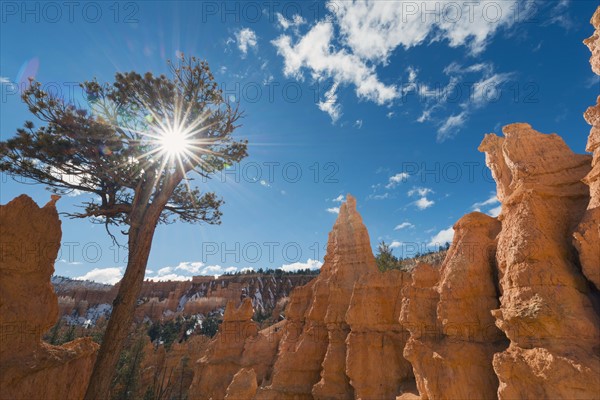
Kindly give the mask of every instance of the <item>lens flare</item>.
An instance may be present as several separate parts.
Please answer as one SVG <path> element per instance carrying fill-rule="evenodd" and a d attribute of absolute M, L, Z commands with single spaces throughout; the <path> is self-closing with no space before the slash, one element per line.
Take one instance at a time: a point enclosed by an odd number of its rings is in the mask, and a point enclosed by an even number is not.
<path fill-rule="evenodd" d="M 187 152 L 191 143 L 183 132 L 179 130 L 165 130 L 159 135 L 158 142 L 162 150 L 167 156 L 172 157 L 179 157 Z"/>

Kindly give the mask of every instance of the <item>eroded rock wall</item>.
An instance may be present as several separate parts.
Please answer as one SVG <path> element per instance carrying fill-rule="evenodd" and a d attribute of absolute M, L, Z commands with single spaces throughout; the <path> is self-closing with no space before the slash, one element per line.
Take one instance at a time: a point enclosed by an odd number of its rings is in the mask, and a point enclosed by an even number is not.
<path fill-rule="evenodd" d="M 440 269 L 427 264 L 420 264 L 414 272 L 412 285 L 405 290 L 403 307 L 400 322 L 412 334 L 404 350 L 405 357 L 412 363 L 418 389 L 422 399 L 475 399 L 494 398 L 498 387 L 498 380 L 492 368 L 492 360 L 494 353 L 507 347 L 507 340 L 495 326 L 491 311 L 497 307 L 499 295 L 496 286 L 494 255 L 496 246 L 495 240 L 501 225 L 495 218 L 476 212 L 464 216 L 454 226 L 455 233 L 452 245 Z"/>
<path fill-rule="evenodd" d="M 58 302 L 50 282 L 62 235 L 60 222 L 55 206 L 57 196 L 43 208 L 39 208 L 29 196 L 21 195 L 5 205 L 0 205 L 0 369 L 0 398 L 8 400 L 25 399 L 81 399 L 85 393 L 98 348 L 90 338 L 81 338 L 61 346 L 52 346 L 42 341 L 42 335 L 58 320 Z"/>
<path fill-rule="evenodd" d="M 503 399 L 524 398 L 597 398 L 600 391 L 600 360 L 598 352 L 600 321 L 592 304 L 589 284 L 578 268 L 576 254 L 569 238 L 584 214 L 589 200 L 589 189 L 580 181 L 590 172 L 591 156 L 574 154 L 558 135 L 539 133 L 527 124 L 513 124 L 503 128 L 504 138 L 488 134 L 479 148 L 486 153 L 486 159 L 495 176 L 504 177 L 496 182 L 502 203 L 501 228 L 496 255 L 502 296 L 499 309 L 492 311 L 497 325 L 510 340 L 510 348 L 494 355 L 494 369 L 500 381 L 498 396 Z"/>
<path fill-rule="evenodd" d="M 600 290 L 600 96 L 598 96 L 595 105 L 588 108 L 584 115 L 585 119 L 592 127 L 588 138 L 586 151 L 593 153 L 592 169 L 582 181 L 589 185 L 590 197 L 587 209 L 574 235 L 575 239 L 575 245 L 578 251 L 581 264 L 584 275 L 594 284 L 596 289 Z M 591 22 L 595 29 L 594 34 L 584 41 L 592 53 L 590 61 L 593 71 L 600 76 L 600 6 L 592 17 Z"/>

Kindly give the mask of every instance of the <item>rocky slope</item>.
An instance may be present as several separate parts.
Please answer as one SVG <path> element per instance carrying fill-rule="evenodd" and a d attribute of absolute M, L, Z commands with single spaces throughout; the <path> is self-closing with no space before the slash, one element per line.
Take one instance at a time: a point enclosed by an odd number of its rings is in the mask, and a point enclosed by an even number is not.
<path fill-rule="evenodd" d="M 263 315 L 270 315 L 276 310 L 278 302 L 287 297 L 293 288 L 307 284 L 315 275 L 287 274 L 245 274 L 219 277 L 200 276 L 194 277 L 192 281 L 174 282 L 160 282 L 146 281 L 143 285 L 135 315 L 136 322 L 146 319 L 153 321 L 173 319 L 179 315 L 189 316 L 199 314 L 206 315 L 212 311 L 223 310 L 228 301 L 233 301 L 238 305 L 244 298 L 251 298 L 254 309 Z M 101 317 L 109 318 L 112 307 L 112 302 L 118 292 L 118 284 L 114 286 L 54 277 L 53 285 L 58 296 L 59 314 L 71 323 L 83 325 L 93 325 Z"/>
<path fill-rule="evenodd" d="M 58 252 L 62 234 L 60 221 L 55 206 L 56 197 L 43 208 L 39 208 L 29 197 L 23 195 L 0 207 L 0 233 L 2 253 L 0 259 L 0 324 L 1 330 L 0 353 L 0 399 L 12 400 L 23 399 L 81 399 L 86 389 L 98 348 L 89 338 L 78 339 L 61 346 L 51 346 L 41 340 L 42 334 L 55 323 L 58 317 L 57 298 L 50 283 L 50 278 L 54 270 L 53 264 Z"/>

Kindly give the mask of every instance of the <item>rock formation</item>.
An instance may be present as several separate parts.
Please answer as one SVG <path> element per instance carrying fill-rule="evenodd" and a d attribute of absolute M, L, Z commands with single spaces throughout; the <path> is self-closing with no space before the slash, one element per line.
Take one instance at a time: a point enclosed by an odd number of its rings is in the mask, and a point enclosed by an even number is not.
<path fill-rule="evenodd" d="M 50 278 L 54 270 L 54 263 L 60 246 L 61 226 L 55 206 L 57 196 L 43 208 L 39 208 L 29 196 L 21 195 L 5 205 L 0 205 L 0 336 L 0 399 L 12 400 L 19 399 L 81 399 L 85 392 L 98 347 L 90 338 L 77 339 L 62 346 L 53 346 L 42 342 L 42 334 L 54 325 L 58 317 L 57 298 L 50 283 Z"/>
<path fill-rule="evenodd" d="M 187 316 L 199 314 L 207 315 L 214 311 L 223 311 L 228 301 L 233 301 L 237 306 L 245 298 L 251 298 L 254 309 L 264 315 L 271 314 L 277 307 L 277 303 L 288 296 L 295 287 L 303 285 L 310 281 L 315 275 L 291 274 L 256 274 L 239 275 L 214 277 L 210 276 L 195 276 L 192 281 L 176 281 L 156 282 L 148 280 L 143 283 L 137 307 L 135 311 L 135 321 L 140 322 L 148 318 L 152 321 L 169 320 L 182 315 Z M 59 299 L 59 316 L 64 317 L 71 323 L 83 325 L 91 322 L 93 325 L 100 316 L 108 318 L 112 309 L 112 303 L 118 291 L 118 285 L 105 285 L 93 282 L 72 280 L 60 277 L 53 277 L 53 284 Z"/>
<path fill-rule="evenodd" d="M 400 354 L 407 336 L 396 322 L 399 313 L 401 301 L 399 292 L 408 275 L 397 270 L 384 275 L 378 271 L 371 249 L 369 235 L 356 208 L 356 200 L 348 194 L 346 203 L 341 206 L 339 216 L 329 236 L 325 261 L 318 278 L 303 288 L 296 289 L 291 296 L 287 311 L 287 323 L 278 353 L 271 384 L 259 389 L 258 399 L 294 399 L 393 398 L 401 391 L 402 383 L 413 378 L 410 366 Z"/>
<path fill-rule="evenodd" d="M 252 400 L 256 393 L 258 386 L 256 380 L 256 375 L 253 369 L 249 368 L 244 368 L 235 374 L 231 383 L 227 389 L 225 400 Z"/>
<path fill-rule="evenodd" d="M 253 381 L 257 384 L 256 399 L 336 399 L 351 398 L 374 399 L 393 399 L 405 389 L 414 385 L 412 369 L 402 353 L 408 334 L 397 322 L 402 304 L 401 290 L 409 281 L 410 273 L 398 271 L 379 272 L 371 249 L 368 233 L 356 208 L 356 200 L 348 194 L 346 203 L 341 206 L 338 218 L 329 237 L 326 257 L 320 275 L 305 286 L 296 288 L 290 296 L 286 311 L 286 319 L 268 329 L 249 335 L 243 335 L 244 340 L 242 352 L 229 359 L 231 368 L 222 366 L 224 350 L 216 339 L 212 344 L 212 348 L 199 362 L 201 371 L 216 371 L 214 364 L 221 364 L 217 378 L 213 372 L 201 373 L 206 377 L 191 385 L 190 395 L 220 398 L 221 394 L 241 393 L 239 398 L 246 398 L 254 390 Z M 242 347 L 238 344 L 232 344 L 237 352 Z M 227 329 L 222 325 L 218 337 Z"/>
<path fill-rule="evenodd" d="M 586 211 L 575 233 L 575 245 L 578 251 L 581 264 L 584 275 L 600 290 L 600 96 L 598 96 L 595 106 L 589 107 L 583 116 L 592 127 L 588 138 L 586 151 L 593 152 L 592 169 L 583 180 L 590 187 L 590 200 Z M 594 72 L 600 76 L 600 6 L 592 18 L 591 22 L 595 29 L 594 35 L 584 41 L 592 53 L 590 61 Z"/>
<path fill-rule="evenodd" d="M 242 368 L 241 360 L 246 339 L 254 338 L 258 332 L 256 324 L 251 319 L 254 312 L 250 299 L 246 299 L 237 309 L 233 300 L 228 303 L 222 323 L 206 354 L 199 360 L 194 379 L 190 388 L 189 395 L 191 399 L 217 399 L 224 398 L 228 387 L 235 374 Z"/>
<path fill-rule="evenodd" d="M 486 161 L 496 177 L 499 197 L 502 202 L 502 229 L 498 237 L 497 260 L 502 297 L 499 309 L 493 311 L 497 325 L 510 340 L 510 348 L 494 356 L 494 369 L 500 381 L 498 393 L 500 398 L 597 398 L 600 391 L 600 360 L 598 352 L 600 321 L 592 305 L 588 283 L 577 268 L 576 253 L 569 238 L 584 214 L 589 199 L 588 189 L 581 181 L 590 169 L 591 156 L 574 154 L 559 136 L 542 134 L 534 130 L 527 124 L 515 124 L 504 127 L 504 139 L 492 134 L 486 136 L 480 147 L 486 154 Z"/>
<path fill-rule="evenodd" d="M 454 226 L 455 233 L 452 245 L 439 271 L 428 264 L 419 265 L 413 273 L 413 285 L 405 289 L 404 304 L 400 320 L 401 324 L 410 331 L 411 336 L 403 353 L 412 364 L 418 389 L 422 399 L 477 399 L 494 398 L 498 387 L 498 381 L 492 369 L 492 359 L 494 353 L 505 348 L 507 344 L 503 335 L 496 327 L 490 311 L 498 307 L 498 295 L 495 283 L 495 239 L 500 229 L 500 224 L 495 218 L 476 212 L 462 217 Z"/>
<path fill-rule="evenodd" d="M 413 373 L 411 364 L 403 357 L 402 352 L 408 337 L 408 332 L 399 325 L 398 321 L 402 305 L 402 288 L 410 283 L 410 273 L 398 270 L 391 270 L 384 273 L 375 271 L 368 274 L 355 284 L 350 305 L 346 314 L 346 320 L 351 330 L 347 337 L 346 372 L 354 389 L 355 398 L 366 399 L 392 399 L 413 385 Z"/>

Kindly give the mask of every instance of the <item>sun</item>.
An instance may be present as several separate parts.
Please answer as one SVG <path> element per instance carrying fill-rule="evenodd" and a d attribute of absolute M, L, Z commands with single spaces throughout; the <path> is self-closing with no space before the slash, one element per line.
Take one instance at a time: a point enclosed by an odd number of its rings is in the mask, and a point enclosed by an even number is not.
<path fill-rule="evenodd" d="M 188 137 L 182 130 L 176 129 L 166 129 L 161 132 L 157 139 L 159 147 L 164 154 L 170 157 L 180 157 L 183 155 L 189 150 L 191 143 Z"/>

